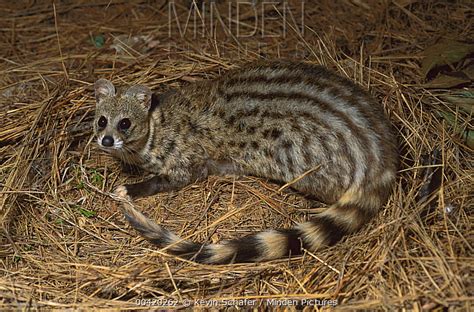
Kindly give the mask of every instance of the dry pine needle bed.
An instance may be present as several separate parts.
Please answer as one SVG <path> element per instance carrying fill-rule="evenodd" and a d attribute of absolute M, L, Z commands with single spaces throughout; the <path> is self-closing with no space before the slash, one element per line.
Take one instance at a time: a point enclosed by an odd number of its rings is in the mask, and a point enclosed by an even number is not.
<path fill-rule="evenodd" d="M 217 1 L 213 11 L 206 5 L 195 16 L 189 9 L 190 1 L 62 1 L 52 5 L 50 1 L 4 2 L 0 9 L 0 117 L 0 268 L 0 309 L 78 308 L 148 309 L 147 303 L 191 304 L 226 304 L 231 309 L 294 303 L 310 310 L 316 299 L 341 309 L 429 309 L 472 310 L 474 291 L 472 281 L 474 183 L 473 70 L 473 5 L 468 1 L 324 1 L 246 2 L 236 16 L 235 1 Z M 140 82 L 159 92 L 219 75 L 246 62 L 259 59 L 292 58 L 325 65 L 368 89 L 380 101 L 397 131 L 401 162 L 397 182 L 390 200 L 370 224 L 333 247 L 300 257 L 262 263 L 207 266 L 171 257 L 143 240 L 126 223 L 110 193 L 117 185 L 142 179 L 138 174 L 123 172 L 119 163 L 98 149 L 92 136 L 92 121 L 95 104 L 92 85 L 99 78 L 108 78 L 121 87 Z M 290 227 L 327 207 L 279 185 L 256 177 L 212 177 L 181 190 L 139 200 L 136 205 L 150 217 L 178 234 L 200 242 L 216 242 L 269 228 Z"/>

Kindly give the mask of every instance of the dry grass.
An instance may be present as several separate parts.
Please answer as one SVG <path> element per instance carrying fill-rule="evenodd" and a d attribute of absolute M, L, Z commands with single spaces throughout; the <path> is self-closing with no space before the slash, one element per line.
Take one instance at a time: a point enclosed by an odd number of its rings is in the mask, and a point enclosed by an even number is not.
<path fill-rule="evenodd" d="M 337 300 L 339 309 L 429 309 L 447 307 L 453 310 L 472 310 L 473 299 L 472 270 L 474 161 L 472 152 L 459 137 L 436 113 L 440 108 L 453 111 L 459 123 L 472 126 L 471 118 L 441 100 L 439 95 L 451 93 L 449 89 L 427 90 L 420 72 L 420 52 L 441 38 L 473 39 L 472 5 L 462 1 L 335 1 L 307 2 L 304 8 L 305 30 L 301 33 L 301 1 L 290 1 L 294 17 L 276 13 L 272 5 L 264 5 L 266 21 L 259 20 L 257 32 L 246 37 L 236 35 L 236 25 L 249 34 L 254 27 L 253 12 L 246 6 L 230 29 L 220 29 L 213 34 L 208 21 L 203 35 L 200 23 L 196 38 L 189 32 L 180 37 L 174 19 L 168 28 L 168 8 L 164 1 L 64 1 L 53 7 L 48 0 L 19 4 L 4 1 L 0 10 L 0 102 L 2 106 L 0 132 L 0 220 L 3 229 L 0 233 L 0 309 L 93 308 L 139 309 L 136 299 L 177 300 L 181 306 L 185 299 L 259 299 L 255 304 L 265 305 L 265 299 L 302 298 Z M 166 255 L 145 242 L 126 225 L 109 193 L 115 186 L 140 177 L 120 173 L 118 162 L 101 153 L 93 143 L 90 122 L 95 107 L 91 85 L 98 77 L 108 77 L 118 84 L 144 83 L 159 90 L 215 76 L 234 66 L 259 57 L 290 57 L 324 64 L 368 87 L 384 106 L 399 133 L 401 164 L 399 179 L 392 197 L 377 219 L 360 232 L 347 238 L 335 247 L 299 258 L 256 264 L 209 266 L 183 261 Z M 198 241 L 214 241 L 303 220 L 323 206 L 305 199 L 287 189 L 279 191 L 280 186 L 255 178 L 210 177 L 207 181 L 190 186 L 179 192 L 164 194 L 139 201 L 140 209 L 178 233 Z M 418 194 L 429 166 L 421 160 L 437 148 L 440 152 L 441 186 L 428 202 L 419 203 Z M 110 46 L 129 36 L 142 36 L 139 42 L 118 53 Z M 188 11 L 184 6 L 175 5 L 183 27 Z M 91 41 L 103 33 L 105 46 L 99 49 Z M 227 24 L 228 12 L 223 10 L 218 18 Z M 427 217 L 419 217 L 428 207 L 432 209 Z"/>

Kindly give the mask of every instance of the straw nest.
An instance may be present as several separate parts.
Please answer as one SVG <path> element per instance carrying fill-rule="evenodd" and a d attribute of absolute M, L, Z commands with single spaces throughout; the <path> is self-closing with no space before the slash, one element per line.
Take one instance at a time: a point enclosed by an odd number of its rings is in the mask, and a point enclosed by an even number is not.
<path fill-rule="evenodd" d="M 0 309 L 78 308 L 139 309 L 212 305 L 234 309 L 279 305 L 291 308 L 313 308 L 317 302 L 341 309 L 428 309 L 445 307 L 466 311 L 472 309 L 473 232 L 471 227 L 473 202 L 472 110 L 460 109 L 472 104 L 472 49 L 457 59 L 427 62 L 446 40 L 453 39 L 460 45 L 473 38 L 472 5 L 467 1 L 336 1 L 268 3 L 248 0 L 238 13 L 222 1 L 216 3 L 217 11 L 201 7 L 197 15 L 189 14 L 189 1 L 62 1 L 52 5 L 50 1 L 4 2 L 0 11 L 0 83 L 1 122 L 0 127 L 0 203 L 1 241 Z M 114 187 L 128 181 L 140 180 L 140 176 L 123 173 L 118 162 L 97 149 L 92 138 L 91 121 L 94 112 L 93 81 L 103 76 L 122 86 L 141 82 L 159 91 L 215 76 L 250 60 L 286 57 L 326 65 L 369 89 L 384 107 L 399 135 L 401 170 L 392 196 L 375 220 L 334 247 L 302 257 L 255 264 L 208 266 L 177 259 L 157 250 L 129 228 L 109 194 Z M 180 234 L 201 242 L 236 237 L 266 228 L 288 226 L 324 209 L 323 204 L 307 200 L 289 189 L 281 190 L 279 185 L 253 177 L 213 177 L 184 189 L 140 200 L 137 205 L 152 218 Z M 465 70 L 464 82 L 435 85 L 431 83 L 443 73 Z M 461 92 L 468 103 L 460 106 L 449 100 Z"/>

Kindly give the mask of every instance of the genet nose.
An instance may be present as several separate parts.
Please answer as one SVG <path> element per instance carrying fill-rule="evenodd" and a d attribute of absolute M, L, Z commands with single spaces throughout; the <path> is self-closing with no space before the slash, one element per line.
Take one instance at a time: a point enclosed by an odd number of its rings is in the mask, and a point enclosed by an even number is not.
<path fill-rule="evenodd" d="M 102 145 L 106 147 L 112 147 L 114 144 L 114 140 L 112 136 L 104 136 L 102 140 Z"/>

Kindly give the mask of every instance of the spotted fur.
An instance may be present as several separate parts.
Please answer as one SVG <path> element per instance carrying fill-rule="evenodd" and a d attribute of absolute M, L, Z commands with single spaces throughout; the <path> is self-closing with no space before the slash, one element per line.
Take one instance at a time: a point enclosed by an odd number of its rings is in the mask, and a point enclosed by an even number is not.
<path fill-rule="evenodd" d="M 116 94 L 112 82 L 102 79 L 96 82 L 97 103 L 95 129 L 99 145 L 128 163 L 137 165 L 154 174 L 152 178 L 139 183 L 119 187 L 115 193 L 127 199 L 121 206 L 126 219 L 144 237 L 170 253 L 204 263 L 225 263 L 263 261 L 301 254 L 304 249 L 312 251 L 334 244 L 344 236 L 359 229 L 370 220 L 387 200 L 395 180 L 397 157 L 394 135 L 380 105 L 362 89 L 349 80 L 339 76 L 320 66 L 288 61 L 251 63 L 216 79 L 199 82 L 155 97 L 146 86 L 134 86 L 122 94 Z M 130 199 L 178 189 L 211 175 L 224 175 L 228 174 L 257 176 L 287 183 L 296 180 L 292 187 L 303 194 L 311 195 L 333 205 L 327 210 L 308 221 L 289 229 L 273 229 L 216 244 L 201 244 L 184 240 L 147 218 L 133 207 Z M 131 122 L 130 128 L 123 131 L 117 123 L 127 117 Z M 104 136 L 113 137 L 114 146 L 104 146 Z M 106 127 L 97 127 L 100 117 L 108 119 Z"/>

